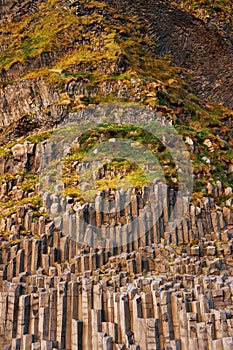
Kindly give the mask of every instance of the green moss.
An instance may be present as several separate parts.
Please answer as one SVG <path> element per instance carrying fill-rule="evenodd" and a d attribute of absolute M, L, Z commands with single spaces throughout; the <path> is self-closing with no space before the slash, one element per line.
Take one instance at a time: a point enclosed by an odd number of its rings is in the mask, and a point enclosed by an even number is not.
<path fill-rule="evenodd" d="M 31 192 L 35 191 L 35 185 L 39 182 L 39 178 L 38 175 L 28 173 L 24 176 L 24 180 L 21 186 L 21 189 L 24 191 Z"/>
<path fill-rule="evenodd" d="M 21 200 L 10 200 L 7 202 L 0 202 L 1 213 L 0 214 L 0 218 L 4 218 L 9 217 L 13 214 L 16 213 L 18 206 L 24 205 L 25 204 L 29 204 L 32 210 L 36 213 L 37 213 L 39 209 L 42 205 L 42 200 L 40 197 L 36 196 L 35 196 L 31 198 L 24 198 Z"/>
<path fill-rule="evenodd" d="M 135 101 L 136 90 L 138 103 L 147 105 L 163 115 L 174 124 L 180 134 L 185 137 L 189 136 L 194 141 L 194 151 L 192 155 L 194 173 L 196 174 L 195 191 L 199 194 L 205 187 L 207 182 L 221 179 L 226 187 L 232 184 L 232 177 L 226 170 L 232 158 L 232 152 L 230 148 L 233 142 L 230 128 L 226 127 L 232 117 L 232 112 L 216 104 L 209 106 L 202 103 L 193 93 L 188 84 L 180 78 L 180 68 L 171 65 L 171 60 L 169 56 L 163 58 L 155 56 L 155 44 L 147 32 L 146 26 L 139 23 L 136 18 L 119 15 L 116 10 L 107 6 L 104 2 L 94 1 L 84 2 L 83 6 L 90 11 L 88 15 L 76 16 L 73 12 L 63 8 L 62 2 L 55 0 L 51 0 L 41 3 L 38 13 L 24 17 L 17 23 L 9 22 L 7 26 L 1 29 L 7 34 L 0 42 L 8 47 L 0 56 L 0 69 L 9 69 L 15 62 L 30 63 L 40 55 L 45 54 L 51 55 L 55 52 L 55 58 L 51 59 L 51 64 L 24 73 L 22 79 L 35 79 L 41 76 L 49 83 L 54 85 L 61 93 L 61 100 L 59 104 L 68 104 L 69 111 L 74 112 L 89 105 L 108 102 Z M 168 183 L 175 186 L 171 178 L 178 177 L 171 156 L 162 144 L 155 140 L 151 134 L 143 132 L 136 127 L 128 126 L 120 127 L 107 124 L 86 134 L 81 139 L 81 148 L 73 151 L 72 155 L 65 160 L 66 193 L 70 195 L 72 190 L 78 199 L 79 195 L 71 180 L 74 175 L 71 169 L 73 161 L 81 161 L 90 149 L 97 144 L 100 133 L 104 133 L 106 138 L 117 137 L 126 137 L 140 142 L 145 146 L 151 143 L 151 149 L 161 162 Z M 185 0 L 182 4 L 188 4 L 194 9 L 216 10 L 218 6 L 224 15 L 228 13 L 224 10 L 232 4 L 228 1 L 204 1 Z M 84 81 L 87 93 L 79 98 L 64 97 L 65 87 L 71 80 L 77 82 Z M 117 166 L 122 170 L 122 164 L 128 172 L 128 180 L 136 181 L 137 188 L 145 184 L 145 178 L 136 168 L 132 169 L 125 161 L 118 160 Z M 30 136 L 27 140 L 36 144 L 50 137 L 51 131 Z M 11 148 L 15 143 L 0 148 L 0 156 L 12 156 Z M 119 84 L 125 88 L 127 97 L 116 98 L 116 94 L 119 90 Z M 111 85 L 111 93 L 104 95 L 102 87 L 103 82 Z M 208 137 L 213 144 L 214 152 L 209 152 L 208 147 L 203 144 Z M 101 13 L 103 7 L 111 16 L 111 23 Z M 69 140 L 70 129 L 60 136 Z M 211 159 L 211 164 L 206 164 L 202 157 L 207 157 Z M 181 1 L 174 1 L 175 6 L 182 6 Z M 95 26 L 102 29 L 95 35 Z M 33 189 L 34 183 L 29 183 L 29 190 Z M 25 142 L 24 138 L 17 142 Z M 117 165 L 112 163 L 113 169 Z M 115 181 L 111 180 L 111 187 Z"/>
<path fill-rule="evenodd" d="M 26 138 L 26 141 L 28 141 L 35 144 L 39 143 L 48 139 L 49 139 L 52 134 L 53 131 L 52 130 L 48 130 L 48 131 L 43 132 L 35 134 L 35 135 L 30 136 Z"/>
<path fill-rule="evenodd" d="M 178 177 L 178 173 L 171 155 L 167 149 L 151 134 L 142 129 L 136 125 L 106 124 L 101 125 L 97 128 L 88 131 L 79 138 L 79 149 L 73 149 L 72 154 L 64 159 L 64 170 L 63 172 L 66 189 L 66 194 L 72 194 L 72 190 L 75 197 L 81 199 L 81 195 L 77 187 L 78 182 L 80 179 L 73 167 L 73 163 L 77 161 L 80 162 L 85 158 L 87 160 L 87 154 L 95 147 L 99 144 L 100 136 L 106 141 L 111 138 L 123 138 L 128 140 L 137 141 L 146 147 L 150 144 L 150 150 L 159 161 L 168 184 L 176 189 L 178 185 L 175 181 Z M 205 146 L 199 149 L 205 140 L 210 134 L 209 129 L 196 130 L 189 126 L 183 126 L 179 128 L 180 134 L 191 137 L 195 142 L 195 153 L 191 155 L 193 160 L 193 171 L 196 176 L 194 184 L 194 195 L 193 200 L 200 198 L 207 194 L 206 187 L 208 182 L 212 182 L 216 185 L 216 181 L 220 179 L 225 187 L 230 186 L 232 182 L 231 176 L 227 172 L 222 163 L 223 159 L 226 163 L 231 161 L 232 155 L 232 150 L 215 149 L 217 150 L 209 154 L 208 148 Z M 86 192 L 92 199 L 97 190 L 103 190 L 108 188 L 115 189 L 123 186 L 126 190 L 129 187 L 134 187 L 139 190 L 145 185 L 150 183 L 155 175 L 153 172 L 151 179 L 141 171 L 143 165 L 139 160 L 132 163 L 123 158 L 117 158 L 108 163 L 102 164 L 103 169 L 111 171 L 115 176 L 94 181 L 91 190 Z M 203 157 L 208 157 L 211 161 L 210 165 L 206 163 Z M 99 156 L 101 156 L 101 148 L 99 148 Z M 214 141 L 219 138 L 216 137 Z M 158 178 L 160 173 L 158 172 Z"/>
<path fill-rule="evenodd" d="M 225 22 L 225 23 L 230 25 L 232 28 L 232 18 L 231 14 L 233 10 L 233 5 L 231 0 L 214 0 L 216 1 L 208 0 L 173 0 L 172 2 L 173 6 L 176 6 L 181 9 L 185 8 L 187 12 L 188 11 L 189 11 L 197 17 L 202 19 L 207 20 L 209 19 L 210 15 L 219 18 L 217 19 Z"/>
<path fill-rule="evenodd" d="M 1 68 L 8 69 L 16 62 L 24 62 L 42 54 L 44 52 L 48 52 L 59 47 L 60 43 L 59 36 L 63 38 L 62 46 L 69 44 L 74 34 L 78 32 L 79 23 L 77 17 L 73 14 L 63 10 L 61 6 L 59 6 L 59 1 L 56 1 L 57 5 L 56 8 L 51 7 L 51 2 L 49 1 L 42 5 L 39 12 L 22 19 L 19 23 L 9 23 L 5 30 L 11 38 L 8 38 L 9 44 L 7 48 L 0 57 Z M 68 35 L 72 32 L 72 36 Z"/>
<path fill-rule="evenodd" d="M 80 194 L 72 184 L 73 181 L 78 182 L 79 179 L 73 166 L 73 162 L 81 162 L 87 155 L 90 150 L 98 144 L 101 146 L 100 137 L 104 135 L 104 141 L 115 137 L 118 138 L 130 139 L 146 147 L 150 144 L 150 151 L 155 154 L 156 159 L 158 158 L 163 169 L 167 182 L 175 187 L 178 186 L 173 182 L 177 174 L 174 163 L 168 151 L 158 141 L 156 137 L 137 126 L 113 124 L 103 124 L 96 128 L 88 131 L 79 138 L 79 146 L 78 150 L 73 149 L 73 153 L 64 159 L 63 177 L 66 187 L 66 193 L 69 188 L 69 194 L 72 194 L 72 188 L 77 196 Z M 115 189 L 123 186 L 126 189 L 130 187 L 134 187 L 139 190 L 145 185 L 150 183 L 153 179 L 156 171 L 154 161 L 148 159 L 148 166 L 153 168 L 153 173 L 145 175 L 142 169 L 145 161 L 145 157 L 139 159 L 135 158 L 134 162 L 132 162 L 123 157 L 124 152 L 122 150 L 121 154 L 123 158 L 115 158 L 109 163 L 102 164 L 104 170 L 112 171 L 115 175 L 113 178 L 106 178 L 98 180 L 93 184 L 94 188 L 90 192 L 90 196 L 93 196 L 93 191 L 103 190 L 109 188 Z M 158 170 L 157 177 L 161 176 L 159 168 Z M 98 153 L 99 157 L 102 154 Z M 128 153 L 128 147 L 126 151 Z"/>

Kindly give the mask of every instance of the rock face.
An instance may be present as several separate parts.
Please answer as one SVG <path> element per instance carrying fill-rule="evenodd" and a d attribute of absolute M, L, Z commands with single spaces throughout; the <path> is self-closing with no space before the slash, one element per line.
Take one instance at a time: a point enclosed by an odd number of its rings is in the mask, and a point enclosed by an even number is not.
<path fill-rule="evenodd" d="M 39 1 L 36 3 L 29 1 L 25 0 L 25 1 L 14 2 L 6 0 L 1 0 L 0 3 L 0 12 L 2 19 L 12 18 L 15 21 L 20 20 L 22 15 L 36 12 L 38 9 L 38 5 L 44 1 Z"/>
<path fill-rule="evenodd" d="M 63 112 L 61 107 L 54 105 L 59 102 L 59 94 L 52 87 L 45 84 L 41 78 L 36 81 L 24 81 L 18 84 L 8 85 L 1 89 L 0 90 L 0 98 L 1 102 L 0 115 L 0 128 L 6 127 L 26 115 L 29 117 L 36 115 L 38 123 L 41 127 L 49 121 L 53 120 L 54 124 L 62 119 Z"/>
<path fill-rule="evenodd" d="M 53 219 L 48 220 L 39 209 L 35 212 L 28 204 L 17 205 L 17 212 L 1 217 L 0 231 L 10 234 L 10 240 L 0 239 L 0 349 L 52 349 L 81 350 L 98 349 L 183 350 L 190 348 L 200 350 L 231 349 L 233 345 L 232 290 L 233 212 L 229 207 L 217 208 L 213 198 L 202 198 L 197 206 L 187 204 L 187 198 L 178 199 L 176 192 L 165 184 L 156 183 L 152 186 L 143 187 L 141 195 L 131 190 L 99 193 L 94 203 L 75 204 L 72 197 L 62 198 L 55 194 L 43 193 L 38 185 L 35 191 L 42 196 L 42 207 L 50 208 Z M 49 162 L 53 148 L 50 142 L 36 145 L 26 142 L 12 147 L 11 172 L 28 169 L 38 171 L 43 163 Z M 16 175 L 16 179 L 9 179 L 1 185 L 1 200 L 24 200 L 36 195 L 28 190 L 17 189 L 24 181 L 23 175 Z M 218 196 L 223 190 L 220 181 L 217 188 L 210 188 Z M 7 168 L 5 164 L 2 168 L 3 175 Z M 148 202 L 155 203 L 156 207 L 150 206 Z M 226 193 L 233 191 L 229 187 Z"/>
<path fill-rule="evenodd" d="M 225 36 L 223 30 L 219 29 L 217 22 L 211 22 L 208 24 L 186 12 L 183 5 L 183 11 L 174 8 L 171 1 L 166 1 L 148 0 L 150 1 L 139 0 L 133 3 L 131 1 L 125 0 L 123 7 L 119 6 L 117 1 L 111 0 L 107 0 L 108 3 L 125 13 L 137 15 L 141 21 L 148 21 L 150 30 L 156 42 L 156 49 L 159 55 L 171 54 L 175 64 L 183 67 L 193 74 L 193 86 L 196 92 L 205 98 L 209 97 L 213 100 L 220 102 L 233 109 L 232 96 L 233 90 L 232 88 L 231 77 L 233 73 L 233 49 L 231 35 L 229 39 L 226 29 Z"/>
<path fill-rule="evenodd" d="M 232 236 L 225 228 L 216 228 L 216 218 L 208 207 L 205 213 L 206 217 L 215 227 L 215 232 L 207 234 L 205 229 L 201 236 L 195 231 L 193 222 L 187 225 L 195 238 L 189 238 L 189 243 L 178 248 L 175 244 L 171 245 L 168 233 L 156 243 L 145 244 L 146 236 L 141 237 L 141 241 L 115 248 L 92 248 L 84 247 L 67 237 L 65 218 L 61 230 L 51 223 L 46 225 L 41 221 L 36 231 L 41 234 L 39 239 L 27 238 L 12 246 L 7 242 L 1 241 L 0 298 L 1 306 L 0 331 L 1 348 L 9 344 L 9 348 L 30 349 L 140 349 L 144 350 L 183 349 L 190 347 L 197 349 L 224 349 L 232 347 L 232 271 L 231 258 L 233 245 Z M 32 216 L 29 221 L 29 211 L 25 217 L 27 228 L 33 225 Z M 219 218 L 227 224 L 231 214 Z M 171 233 L 171 240 L 177 235 Z M 190 212 L 194 212 L 194 208 L 190 207 Z"/>
<path fill-rule="evenodd" d="M 187 69 L 193 78 L 187 82 L 194 88 L 194 92 L 206 100 L 207 96 L 212 100 L 232 108 L 232 87 L 231 78 L 232 74 L 233 50 L 231 37 L 212 23 L 208 24 L 186 12 L 174 8 L 170 1 L 151 0 L 146 2 L 142 0 L 133 3 L 127 0 L 123 1 L 120 7 L 118 1 L 101 1 L 93 4 L 88 1 L 63 1 L 55 0 L 50 9 L 47 1 L 40 1 L 36 3 L 29 1 L 16 2 L 2 1 L 1 12 L 2 27 L 8 29 L 0 31 L 0 51 L 2 64 L 0 68 L 0 128 L 11 126 L 11 130 L 15 127 L 14 123 L 25 115 L 36 120 L 37 128 L 45 126 L 49 127 L 61 120 L 67 110 L 67 106 L 60 101 L 60 92 L 68 93 L 71 108 L 77 96 L 84 95 L 86 103 L 92 103 L 93 97 L 114 96 L 120 99 L 131 99 L 143 102 L 146 94 L 153 99 L 157 94 L 156 105 L 164 104 L 169 106 L 169 98 L 166 91 L 161 91 L 160 82 L 156 82 L 156 89 L 158 94 L 148 90 L 144 82 L 148 79 L 134 79 L 123 81 L 122 73 L 128 75 L 127 68 L 131 68 L 131 73 L 135 71 L 135 67 L 126 58 L 128 52 L 127 41 L 130 37 L 129 30 L 136 39 L 146 38 L 148 42 L 146 50 L 162 56 L 168 54 L 172 55 L 172 63 L 184 68 L 184 74 Z M 57 46 L 38 50 L 43 43 L 39 42 L 37 47 L 38 35 L 29 39 L 30 34 L 29 29 L 31 24 L 35 22 L 44 30 L 44 20 L 40 22 L 40 18 L 34 16 L 39 10 L 43 19 L 45 8 L 49 11 L 55 8 L 59 11 L 61 17 L 75 14 L 74 26 L 66 33 L 64 27 L 64 37 L 68 37 L 67 42 L 59 37 Z M 68 60 L 66 56 L 77 46 L 86 50 L 86 46 L 92 43 L 93 56 L 98 53 L 104 51 L 103 46 L 111 39 L 113 49 L 117 47 L 117 39 L 125 39 L 126 48 L 119 49 L 115 56 L 98 57 L 97 61 L 91 59 L 74 61 L 75 54 Z M 22 32 L 28 32 L 20 43 L 14 38 L 21 35 L 7 25 L 18 21 L 23 27 Z M 91 80 L 90 76 L 97 71 L 101 76 L 106 75 L 106 79 L 102 81 L 95 79 Z M 49 82 L 50 86 L 41 79 L 35 79 L 41 76 L 47 77 L 55 74 Z M 73 27 L 82 27 L 84 21 L 84 26 L 80 33 L 72 32 Z M 182 101 L 172 108 L 174 112 L 182 106 Z M 8 66 L 7 62 L 14 56 L 19 57 Z M 94 12 L 98 15 L 96 21 L 90 18 Z M 21 24 L 29 16 L 29 23 Z M 126 11 L 129 16 L 126 20 L 123 16 Z M 139 62 L 139 68 L 144 59 L 140 57 Z M 106 31 L 111 32 L 111 36 L 105 36 Z M 126 32 L 122 33 L 122 27 L 127 28 Z M 71 61 L 70 65 L 66 65 L 66 61 Z M 29 72 L 29 80 L 24 81 L 27 77 Z M 114 85 L 117 76 L 119 81 Z M 107 77 L 114 77 L 111 81 Z M 80 24 L 77 19 L 81 19 Z M 178 73 L 182 77 L 182 72 Z"/>
<path fill-rule="evenodd" d="M 7 30 L 0 29 L 0 54 L 6 52 L 0 74 L 0 143 L 5 146 L 0 148 L 0 349 L 7 350 L 208 350 L 233 350 L 233 262 L 233 210 L 232 188 L 229 180 L 233 165 L 231 157 L 232 127 L 231 112 L 226 109 L 219 109 L 219 118 L 193 97 L 188 102 L 184 100 L 189 86 L 177 83 L 181 71 L 169 65 L 163 82 L 155 75 L 164 70 L 163 61 L 154 57 L 172 54 L 172 62 L 188 70 L 194 77 L 192 85 L 200 96 L 215 99 L 232 108 L 233 47 L 230 37 L 216 27 L 174 7 L 171 1 L 100 1 L 16 1 L 0 0 L 1 26 Z M 138 190 L 134 188 L 99 191 L 93 202 L 77 201 L 70 191 L 65 197 L 61 192 L 65 186 L 60 178 L 51 195 L 52 177 L 57 174 L 56 148 L 64 149 L 63 157 L 72 156 L 72 147 L 81 147 L 81 141 L 72 145 L 48 139 L 51 132 L 46 129 L 74 123 L 80 127 L 85 120 L 92 124 L 111 122 L 120 129 L 121 124 L 133 125 L 154 122 L 154 115 L 164 128 L 165 115 L 172 125 L 177 117 L 180 126 L 184 116 L 190 119 L 184 126 L 185 143 L 191 151 L 196 178 L 201 181 L 201 176 L 209 175 L 206 187 L 195 193 L 194 202 L 190 203 L 187 195 L 180 196 L 178 191 L 156 180 Z M 93 180 L 112 178 L 121 171 L 103 168 L 93 173 Z M 55 17 L 49 30 L 53 38 L 52 45 L 40 51 L 42 33 L 48 38 L 47 20 Z M 129 109 L 100 103 L 114 98 L 135 103 Z M 74 161 L 71 166 L 80 174 L 90 170 L 90 162 Z M 176 142 L 171 134 L 163 136 L 163 143 L 176 149 Z M 51 167 L 45 175 L 45 189 L 39 182 L 38 176 L 48 163 Z M 150 106 L 146 114 L 135 102 L 145 103 Z M 84 179 L 81 190 L 85 193 L 90 187 L 88 179 Z M 154 59 L 153 63 L 157 73 L 150 79 L 152 66 L 147 57 Z M 28 28 L 39 29 L 39 36 L 31 37 Z M 131 146 L 135 156 L 137 149 L 136 140 L 132 139 Z M 223 172 L 213 185 L 214 171 Z M 117 147 L 115 134 L 108 141 Z M 166 167 L 170 162 L 169 154 L 165 154 Z M 76 188 L 79 180 L 74 177 L 72 185 Z M 204 112 L 204 122 L 199 123 L 200 114 Z M 19 24 L 20 32 L 15 31 L 14 23 Z M 182 162 L 186 152 L 178 154 Z M 33 130 L 35 135 L 25 139 Z M 41 128 L 45 133 L 35 134 Z M 104 140 L 106 135 L 101 134 L 99 139 Z M 147 76 L 142 70 L 148 68 Z M 153 146 L 147 142 L 147 149 Z"/>
<path fill-rule="evenodd" d="M 231 349 L 233 336 L 232 288 L 233 214 L 231 202 L 220 207 L 215 204 L 214 197 L 232 194 L 232 187 L 224 188 L 220 180 L 215 187 L 209 184 L 207 189 L 212 198 L 199 198 L 196 205 L 190 204 L 185 196 L 180 198 L 175 190 L 154 180 L 152 185 L 143 187 L 140 194 L 133 189 L 98 192 L 94 203 L 75 203 L 72 196 L 62 197 L 59 193 L 63 185 L 57 183 L 57 193 L 42 192 L 41 185 L 30 186 L 29 181 L 54 159 L 55 144 L 51 139 L 36 143 L 28 141 L 14 144 L 0 159 L 0 173 L 2 177 L 0 189 L 0 201 L 3 208 L 0 219 L 0 304 L 0 349 L 48 349 L 85 350 L 94 349 L 185 350 L 189 347 L 199 350 Z M 78 166 L 80 172 L 88 170 L 88 164 L 82 161 Z M 137 115 L 133 112 L 127 115 L 129 124 Z M 107 169 L 99 174 L 104 177 L 109 175 Z M 65 153 L 70 155 L 71 149 L 66 146 Z M 77 120 L 78 113 L 70 116 Z M 14 206 L 7 208 L 9 201 Z"/>

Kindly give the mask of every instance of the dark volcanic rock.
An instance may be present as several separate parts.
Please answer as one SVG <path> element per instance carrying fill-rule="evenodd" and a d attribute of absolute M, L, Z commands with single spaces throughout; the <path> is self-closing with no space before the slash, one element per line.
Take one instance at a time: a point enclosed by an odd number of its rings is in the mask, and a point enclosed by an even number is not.
<path fill-rule="evenodd" d="M 137 15 L 140 21 L 146 21 L 157 45 L 157 53 L 162 56 L 168 54 L 172 55 L 174 63 L 186 69 L 192 73 L 193 78 L 192 85 L 197 93 L 203 97 L 208 97 L 221 103 L 233 109 L 233 86 L 232 82 L 233 70 L 233 46 L 228 34 L 224 35 L 216 26 L 209 26 L 201 20 L 196 18 L 192 15 L 174 8 L 167 1 L 163 2 L 156 0 L 148 0 L 150 1 L 138 0 L 133 2 L 126 0 L 119 6 L 119 2 L 114 0 L 107 0 L 107 2 L 120 11 L 129 15 Z"/>

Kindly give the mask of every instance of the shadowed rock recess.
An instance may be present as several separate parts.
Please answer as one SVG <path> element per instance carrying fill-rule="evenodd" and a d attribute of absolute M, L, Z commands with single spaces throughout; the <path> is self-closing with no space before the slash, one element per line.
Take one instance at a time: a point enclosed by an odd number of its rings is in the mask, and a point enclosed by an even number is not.
<path fill-rule="evenodd" d="M 233 6 L 231 1 L 210 1 L 104 0 L 64 0 L 16 1 L 0 0 L 0 350 L 233 350 L 233 84 Z M 192 165 L 192 174 L 187 172 L 185 182 L 194 185 L 182 192 L 184 183 L 180 179 L 188 162 Z M 127 139 L 131 158 L 127 158 L 125 144 L 119 149 L 118 139 Z M 114 150 L 114 160 L 100 148 L 104 143 Z M 184 147 L 178 152 L 175 134 Z M 149 152 L 158 160 L 156 164 L 146 157 Z M 164 134 L 167 123 L 171 130 Z"/>

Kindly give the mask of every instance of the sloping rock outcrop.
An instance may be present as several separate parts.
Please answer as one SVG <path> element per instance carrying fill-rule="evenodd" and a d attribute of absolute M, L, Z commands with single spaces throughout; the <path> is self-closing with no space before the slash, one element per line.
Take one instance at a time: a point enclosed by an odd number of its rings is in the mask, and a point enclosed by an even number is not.
<path fill-rule="evenodd" d="M 156 52 L 161 55 L 171 54 L 173 63 L 182 67 L 192 74 L 191 84 L 194 89 L 201 97 L 217 101 L 233 109 L 232 99 L 233 93 L 233 88 L 231 79 L 233 72 L 233 45 L 232 38 L 218 28 L 217 23 L 213 22 L 209 24 L 185 11 L 185 7 L 181 10 L 174 7 L 172 1 L 162 1 L 152 0 L 148 1 L 138 0 L 134 2 L 126 1 L 123 2 L 123 7 L 119 6 L 118 1 L 106 1 L 114 7 L 117 7 L 121 12 L 126 11 L 128 15 L 137 15 L 140 21 L 144 21 L 148 24 L 149 30 L 156 43 Z"/>
<path fill-rule="evenodd" d="M 77 1 L 73 0 L 21 1 L 0 0 L 0 200 L 0 348 L 4 350 L 120 350 L 233 350 L 233 260 L 233 206 L 232 183 L 233 166 L 232 89 L 233 57 L 231 25 L 214 15 L 208 20 L 180 4 L 180 1 L 136 0 Z M 142 185 L 141 174 L 135 171 L 140 185 L 125 190 L 112 186 L 111 180 L 118 176 L 120 180 L 129 174 L 135 167 L 117 159 L 112 167 L 108 160 L 91 174 L 90 162 L 82 160 L 93 144 L 97 147 L 101 141 L 115 143 L 117 137 L 129 138 L 134 156 L 137 139 L 158 157 L 166 177 L 162 185 L 156 178 L 151 184 Z M 147 105 L 148 122 L 152 122 L 154 116 L 165 124 L 165 120 L 181 135 L 188 150 L 193 172 L 188 180 L 194 179 L 194 191 L 180 197 L 176 168 L 166 147 L 152 138 L 152 127 L 146 135 L 135 125 L 146 119 L 144 112 L 137 114 L 142 105 Z M 94 201 L 83 199 L 79 192 L 81 171 L 90 171 L 93 182 L 111 183 L 111 187 L 97 191 Z M 101 116 L 100 130 L 93 128 L 72 143 L 70 133 L 60 127 L 73 122 L 80 127 L 83 121 L 95 121 Z M 68 139 L 62 143 L 51 137 L 55 129 Z M 40 176 L 45 164 L 50 165 L 45 173 L 45 189 L 42 185 Z M 62 159 L 64 176 L 55 178 Z M 54 157 L 58 147 L 62 153 L 60 161 Z M 122 122 L 128 106 L 130 110 L 129 118 Z M 85 178 L 84 190 L 91 186 Z"/>

